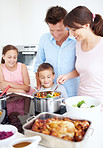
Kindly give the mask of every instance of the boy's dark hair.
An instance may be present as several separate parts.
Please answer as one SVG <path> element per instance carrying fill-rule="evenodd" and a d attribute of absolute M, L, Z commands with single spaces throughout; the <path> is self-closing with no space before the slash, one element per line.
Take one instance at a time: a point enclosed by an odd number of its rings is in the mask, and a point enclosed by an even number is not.
<path fill-rule="evenodd" d="M 48 25 L 48 23 L 52 24 L 56 24 L 62 20 L 64 20 L 65 16 L 67 15 L 67 11 L 62 7 L 58 6 L 53 7 L 49 8 L 46 15 L 45 21 Z"/>
<path fill-rule="evenodd" d="M 43 64 L 39 65 L 37 72 L 37 73 L 39 77 L 39 72 L 42 71 L 47 70 L 51 70 L 53 74 L 55 74 L 54 71 L 54 69 L 52 65 L 48 63 L 41 63 Z"/>

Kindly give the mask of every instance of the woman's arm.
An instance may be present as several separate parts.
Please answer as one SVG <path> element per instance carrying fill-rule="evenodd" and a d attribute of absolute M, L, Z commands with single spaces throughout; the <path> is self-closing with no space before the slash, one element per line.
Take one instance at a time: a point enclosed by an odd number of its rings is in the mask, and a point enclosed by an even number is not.
<path fill-rule="evenodd" d="M 58 76 L 57 81 L 57 83 L 64 84 L 64 82 L 68 80 L 69 79 L 73 79 L 71 78 L 78 77 L 79 76 L 79 72 L 78 74 L 77 70 L 73 70 L 72 72 L 62 75 Z"/>

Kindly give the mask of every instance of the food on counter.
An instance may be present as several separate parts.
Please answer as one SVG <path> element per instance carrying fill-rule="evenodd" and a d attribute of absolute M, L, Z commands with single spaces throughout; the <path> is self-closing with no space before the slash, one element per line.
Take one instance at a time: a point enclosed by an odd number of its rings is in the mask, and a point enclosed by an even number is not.
<path fill-rule="evenodd" d="M 81 101 L 76 104 L 72 105 L 73 107 L 84 108 L 89 108 L 96 107 L 94 105 L 88 106 L 83 99 L 82 101 Z"/>
<path fill-rule="evenodd" d="M 31 144 L 31 142 L 28 142 L 24 141 L 26 142 L 21 142 L 14 145 L 12 146 L 15 148 L 21 148 L 27 146 Z"/>
<path fill-rule="evenodd" d="M 59 96 L 61 94 L 59 92 L 55 92 L 50 91 L 46 92 L 39 92 L 35 94 L 35 97 L 42 98 L 51 98 Z"/>
<path fill-rule="evenodd" d="M 13 135 L 14 133 L 11 131 L 6 132 L 4 131 L 0 131 L 0 140 L 1 140 L 5 139 Z"/>
<path fill-rule="evenodd" d="M 22 132 L 23 131 L 22 126 L 21 120 L 20 120 L 18 116 L 21 114 L 18 112 L 11 112 L 8 117 L 11 125 L 14 125 L 16 128 L 17 126 L 18 132 Z"/>
<path fill-rule="evenodd" d="M 52 117 L 54 118 L 43 119 L 45 120 L 41 119 L 36 119 L 33 125 L 32 124 L 32 129 L 33 131 L 49 135 L 57 137 L 65 140 L 74 141 L 80 141 L 82 140 L 84 135 L 90 124 L 87 120 L 74 120 L 67 117 L 57 118 L 59 117 Z"/>
<path fill-rule="evenodd" d="M 2 115 L 2 111 L 0 111 L 0 117 Z"/>

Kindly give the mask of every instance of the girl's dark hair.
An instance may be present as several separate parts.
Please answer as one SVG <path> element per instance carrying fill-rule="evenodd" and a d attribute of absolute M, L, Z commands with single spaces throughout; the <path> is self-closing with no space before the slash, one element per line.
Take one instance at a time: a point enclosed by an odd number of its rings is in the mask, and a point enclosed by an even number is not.
<path fill-rule="evenodd" d="M 53 7 L 49 8 L 46 15 L 45 21 L 48 25 L 48 23 L 52 24 L 56 24 L 62 20 L 64 20 L 65 16 L 67 15 L 67 11 L 62 7 L 58 6 Z"/>
<path fill-rule="evenodd" d="M 18 50 L 15 46 L 11 45 L 7 45 L 3 48 L 2 53 L 2 55 L 4 55 L 8 52 L 6 51 L 12 50 L 16 50 L 18 55 Z M 3 58 L 2 56 L 1 63 L 5 63 L 5 60 Z"/>
<path fill-rule="evenodd" d="M 98 14 L 95 14 L 95 18 L 93 18 L 93 14 L 87 7 L 83 6 L 79 6 L 73 9 L 73 10 L 69 12 L 65 18 L 63 24 L 64 22 L 64 25 L 69 27 L 72 28 L 78 29 L 82 27 L 80 27 L 81 24 L 81 26 L 86 24 L 90 24 L 90 27 L 93 32 L 97 35 L 99 36 L 103 36 L 103 21 L 102 17 Z"/>
<path fill-rule="evenodd" d="M 37 72 L 37 73 L 39 77 L 39 72 L 42 71 L 47 70 L 51 70 L 53 74 L 55 74 L 54 71 L 54 69 L 52 65 L 48 63 L 41 63 L 43 64 L 39 65 Z"/>

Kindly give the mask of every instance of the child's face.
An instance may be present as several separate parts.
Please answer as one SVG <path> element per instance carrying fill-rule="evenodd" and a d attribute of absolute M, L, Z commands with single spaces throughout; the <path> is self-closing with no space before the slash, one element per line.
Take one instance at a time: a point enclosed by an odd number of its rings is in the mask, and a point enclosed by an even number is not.
<path fill-rule="evenodd" d="M 53 74 L 51 70 L 43 70 L 45 71 L 40 71 L 39 74 L 39 79 L 41 83 L 42 86 L 43 84 L 43 87 L 48 88 L 52 87 L 53 85 L 53 79 L 55 78 L 55 74 Z"/>
<path fill-rule="evenodd" d="M 14 67 L 17 61 L 17 57 L 18 55 L 16 50 L 9 50 L 9 52 L 8 50 L 4 56 L 3 54 L 3 58 L 5 61 L 5 63 L 7 67 Z"/>

